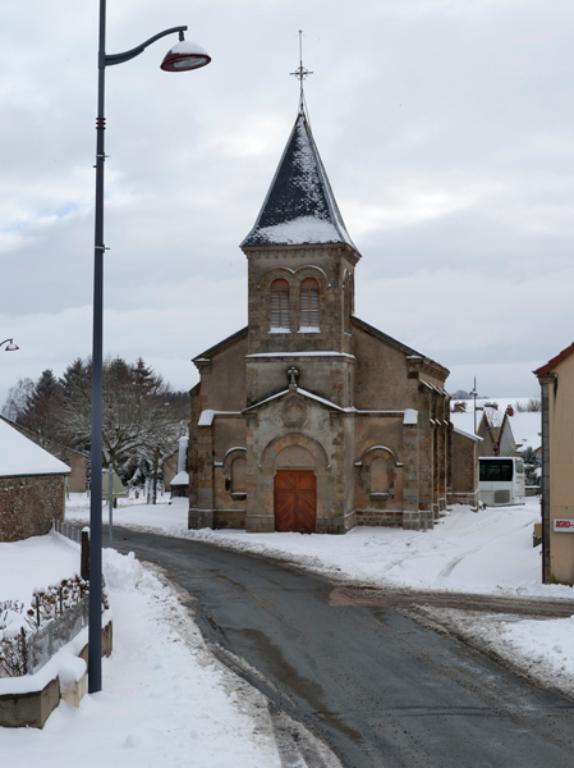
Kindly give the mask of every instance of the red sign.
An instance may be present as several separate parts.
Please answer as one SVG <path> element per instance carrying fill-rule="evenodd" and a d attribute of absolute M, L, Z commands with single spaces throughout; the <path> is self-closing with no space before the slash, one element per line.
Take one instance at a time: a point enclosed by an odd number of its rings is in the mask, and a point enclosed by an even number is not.
<path fill-rule="evenodd" d="M 563 533 L 574 533 L 574 519 L 555 519 L 553 527 L 554 532 Z"/>

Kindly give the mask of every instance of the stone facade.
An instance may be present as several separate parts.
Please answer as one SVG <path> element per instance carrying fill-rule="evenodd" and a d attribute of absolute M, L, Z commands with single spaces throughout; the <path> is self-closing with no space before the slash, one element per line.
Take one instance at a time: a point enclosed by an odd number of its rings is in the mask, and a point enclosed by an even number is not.
<path fill-rule="evenodd" d="M 0 477 L 0 541 L 14 541 L 48 533 L 53 519 L 60 520 L 64 519 L 65 497 L 65 475 L 34 475 L 32 476 Z"/>
<path fill-rule="evenodd" d="M 346 233 L 304 115 L 300 114 L 258 222 L 242 245 L 248 264 L 248 326 L 194 359 L 201 381 L 191 392 L 189 527 L 243 527 L 251 531 L 276 531 L 282 503 L 276 479 L 283 473 L 312 483 L 313 491 L 295 487 L 285 502 L 285 514 L 297 516 L 299 507 L 312 517 L 312 530 L 339 534 L 358 524 L 430 528 L 446 505 L 449 468 L 450 403 L 444 385 L 448 369 L 354 317 L 354 272 L 361 256 Z M 296 217 L 285 225 L 276 218 L 288 209 Z M 320 236 L 330 226 L 325 243 Z M 282 297 L 273 291 L 279 285 Z"/>

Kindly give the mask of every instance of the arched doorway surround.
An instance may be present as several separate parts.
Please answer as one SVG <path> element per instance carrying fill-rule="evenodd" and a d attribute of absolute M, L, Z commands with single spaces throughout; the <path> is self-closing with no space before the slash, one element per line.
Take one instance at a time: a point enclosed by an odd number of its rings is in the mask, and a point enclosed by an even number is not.
<path fill-rule="evenodd" d="M 321 515 L 326 495 L 328 460 L 323 447 L 313 439 L 299 433 L 292 433 L 275 439 L 268 444 L 263 453 L 261 463 L 263 474 L 272 479 L 272 486 L 269 490 L 273 496 L 274 530 L 310 532 L 317 530 L 317 517 Z"/>

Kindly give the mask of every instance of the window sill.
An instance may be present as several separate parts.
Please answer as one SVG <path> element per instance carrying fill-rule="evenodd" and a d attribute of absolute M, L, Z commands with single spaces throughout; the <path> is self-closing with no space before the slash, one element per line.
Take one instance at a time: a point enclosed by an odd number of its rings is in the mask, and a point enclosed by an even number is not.
<path fill-rule="evenodd" d="M 272 334 L 290 334 L 291 332 L 292 331 L 288 328 L 270 328 L 269 333 Z"/>
<path fill-rule="evenodd" d="M 300 328 L 297 333 L 303 334 L 320 333 L 320 328 L 312 327 L 305 328 Z"/>
<path fill-rule="evenodd" d="M 238 492 L 231 492 L 231 495 L 233 499 L 245 499 L 247 495 L 246 492 L 242 492 L 236 491 Z"/>
<path fill-rule="evenodd" d="M 389 492 L 373 492 L 369 493 L 370 498 L 381 500 L 385 500 L 393 497 L 393 494 Z"/>

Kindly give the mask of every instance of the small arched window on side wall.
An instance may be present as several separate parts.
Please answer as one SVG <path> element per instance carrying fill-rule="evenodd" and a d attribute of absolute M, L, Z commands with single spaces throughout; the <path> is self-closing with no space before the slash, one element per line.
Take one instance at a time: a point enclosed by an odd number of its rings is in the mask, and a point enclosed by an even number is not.
<path fill-rule="evenodd" d="M 320 329 L 320 302 L 319 287 L 317 281 L 312 278 L 307 278 L 301 283 L 300 298 L 299 332 L 318 332 Z"/>
<path fill-rule="evenodd" d="M 391 484 L 390 481 L 390 468 L 387 460 L 382 456 L 376 456 L 371 462 L 369 470 L 370 470 L 370 495 L 381 495 L 389 493 Z"/>
<path fill-rule="evenodd" d="M 246 460 L 242 455 L 233 460 L 231 467 L 231 493 L 234 498 L 243 498 L 246 494 L 246 476 L 247 464 Z"/>
<path fill-rule="evenodd" d="M 289 283 L 283 279 L 277 279 L 271 283 L 271 317 L 270 328 L 272 332 L 290 332 L 289 291 Z"/>

